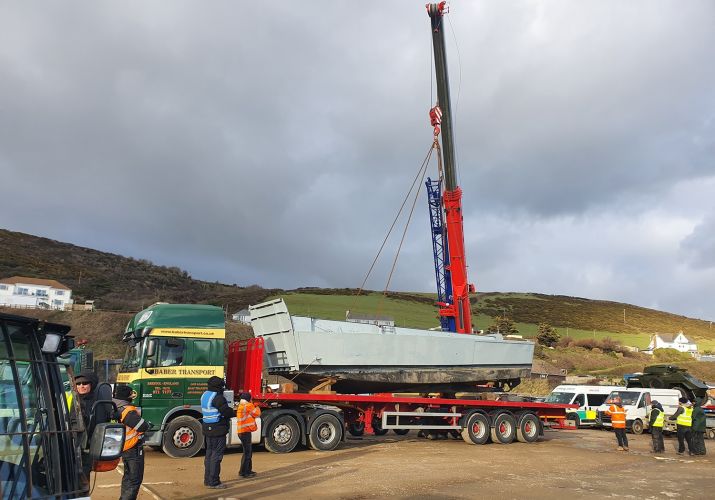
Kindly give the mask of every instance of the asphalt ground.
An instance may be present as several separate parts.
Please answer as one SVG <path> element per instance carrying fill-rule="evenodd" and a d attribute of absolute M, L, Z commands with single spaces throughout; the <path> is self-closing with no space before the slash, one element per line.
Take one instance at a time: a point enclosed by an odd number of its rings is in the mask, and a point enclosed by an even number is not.
<path fill-rule="evenodd" d="M 478 446 L 451 439 L 433 441 L 418 437 L 414 431 L 406 436 L 389 435 L 346 440 L 337 451 L 325 452 L 302 449 L 286 454 L 272 454 L 260 448 L 254 451 L 253 463 L 258 475 L 250 479 L 239 479 L 237 475 L 241 458 L 241 450 L 229 450 L 223 459 L 221 479 L 229 486 L 224 490 L 213 490 L 203 487 L 203 454 L 187 459 L 172 459 L 160 452 L 146 449 L 145 479 L 139 499 L 212 499 L 216 498 L 355 499 L 380 498 L 441 499 L 479 498 L 518 499 L 528 498 L 543 499 L 612 497 L 646 499 L 680 498 L 687 499 L 715 499 L 715 441 L 706 439 L 711 455 L 703 457 L 678 456 L 675 451 L 677 443 L 675 437 L 667 437 L 665 455 L 650 454 L 651 435 L 629 436 L 630 452 L 617 452 L 615 435 L 608 431 L 584 429 L 547 431 L 540 441 L 532 444 L 514 443 L 508 445 L 490 444 Z M 121 466 L 117 470 L 98 475 L 92 498 L 99 500 L 120 498 Z"/>

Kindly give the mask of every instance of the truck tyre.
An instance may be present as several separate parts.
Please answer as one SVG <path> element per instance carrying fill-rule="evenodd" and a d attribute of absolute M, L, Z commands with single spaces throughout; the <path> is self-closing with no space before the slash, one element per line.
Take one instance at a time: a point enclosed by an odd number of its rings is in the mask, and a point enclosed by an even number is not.
<path fill-rule="evenodd" d="M 485 444 L 489 441 L 490 435 L 489 428 L 490 426 L 489 419 L 485 414 L 474 412 L 467 418 L 466 425 L 461 432 L 462 439 L 469 444 L 476 444 L 480 445 Z"/>
<path fill-rule="evenodd" d="M 538 440 L 540 432 L 540 422 L 538 416 L 532 413 L 524 413 L 519 419 L 517 427 L 516 437 L 519 442 L 528 443 L 532 443 Z"/>
<path fill-rule="evenodd" d="M 504 412 L 497 415 L 494 420 L 494 425 L 491 431 L 491 438 L 494 443 L 507 444 L 513 442 L 516 436 L 516 419 L 509 413 Z"/>
<path fill-rule="evenodd" d="M 380 418 L 376 417 L 374 417 L 372 423 L 373 431 L 374 435 L 378 436 L 382 436 L 388 433 L 388 429 L 383 429 L 382 426 L 382 422 Z"/>
<path fill-rule="evenodd" d="M 264 442 L 265 448 L 274 453 L 287 453 L 293 450 L 297 445 L 300 440 L 300 429 L 297 421 L 289 415 L 281 415 L 272 421 L 268 426 Z"/>
<path fill-rule="evenodd" d="M 348 431 L 351 436 L 359 437 L 365 434 L 365 422 L 350 422 L 348 425 Z"/>
<path fill-rule="evenodd" d="M 331 451 L 337 448 L 342 440 L 342 427 L 339 420 L 334 415 L 328 414 L 322 414 L 313 421 L 310 428 L 308 436 L 308 441 L 309 447 L 315 450 L 327 451 Z"/>
<path fill-rule="evenodd" d="M 411 429 L 393 429 L 393 432 L 398 435 L 402 436 L 408 434 L 410 430 Z"/>
<path fill-rule="evenodd" d="M 364 422 L 352 422 L 347 425 L 347 429 L 349 433 L 353 436 L 358 437 L 364 435 L 365 427 Z"/>
<path fill-rule="evenodd" d="M 204 438 L 201 423 L 193 417 L 185 415 L 171 420 L 168 424 L 162 440 L 162 450 L 169 456 L 173 458 L 183 458 L 192 457 L 200 451 L 204 443 Z"/>
<path fill-rule="evenodd" d="M 644 426 L 643 422 L 639 419 L 635 419 L 631 425 L 631 429 L 634 434 L 638 435 L 642 434 L 644 430 Z"/>

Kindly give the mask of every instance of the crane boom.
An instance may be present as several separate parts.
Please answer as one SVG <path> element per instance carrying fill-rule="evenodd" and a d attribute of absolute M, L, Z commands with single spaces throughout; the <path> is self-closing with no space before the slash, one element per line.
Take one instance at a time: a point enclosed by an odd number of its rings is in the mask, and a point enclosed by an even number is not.
<path fill-rule="evenodd" d="M 438 99 L 437 110 L 441 112 L 441 125 L 442 145 L 441 152 L 443 159 L 445 187 L 442 196 L 444 212 L 446 240 L 444 262 L 444 281 L 451 283 L 451 294 L 447 293 L 443 302 L 438 302 L 440 316 L 446 319 L 447 328 L 458 333 L 472 333 L 472 323 L 469 293 L 474 287 L 468 283 L 464 239 L 462 205 L 462 192 L 457 183 L 456 174 L 452 118 L 444 34 L 444 11 L 446 2 L 436 3 L 426 5 L 431 22 Z M 435 126 L 435 134 L 440 129 Z M 440 280 L 438 275 L 438 289 Z"/>

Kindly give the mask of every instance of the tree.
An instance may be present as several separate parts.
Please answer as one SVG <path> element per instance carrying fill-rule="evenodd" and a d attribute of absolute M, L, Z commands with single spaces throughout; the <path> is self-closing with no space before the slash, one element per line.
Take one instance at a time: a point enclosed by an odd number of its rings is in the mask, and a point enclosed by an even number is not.
<path fill-rule="evenodd" d="M 514 321 L 505 316 L 497 316 L 494 318 L 494 322 L 489 328 L 489 332 L 497 332 L 503 334 L 503 335 L 518 334 L 518 329 L 514 325 Z"/>
<path fill-rule="evenodd" d="M 544 346 L 551 347 L 557 344 L 561 337 L 559 333 L 550 324 L 546 323 L 540 323 L 538 326 L 537 339 L 538 343 Z"/>

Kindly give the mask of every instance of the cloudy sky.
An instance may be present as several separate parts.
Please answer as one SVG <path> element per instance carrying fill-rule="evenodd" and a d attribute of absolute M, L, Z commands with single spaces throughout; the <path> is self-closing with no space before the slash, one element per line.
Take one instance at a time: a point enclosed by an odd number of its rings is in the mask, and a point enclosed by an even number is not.
<path fill-rule="evenodd" d="M 272 287 L 359 287 L 432 142 L 427 112 L 435 100 L 429 23 L 423 0 L 382 2 L 286 1 L 263 2 L 37 2 L 3 1 L 0 11 L 0 167 L 2 190 L 1 227 L 180 267 L 199 279 Z M 465 226 L 470 278 L 480 291 L 526 291 L 620 301 L 706 319 L 715 318 L 715 3 L 711 1 L 495 1 L 451 2 L 447 34 L 459 181 L 464 192 Z M 425 195 L 421 192 L 390 287 L 399 291 L 433 291 L 434 277 Z M 399 238 L 399 229 L 366 286 L 383 290 Z"/>

